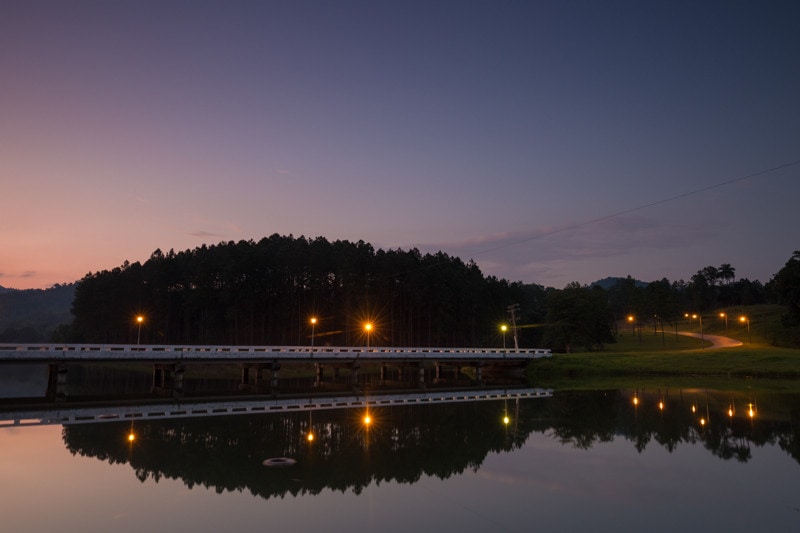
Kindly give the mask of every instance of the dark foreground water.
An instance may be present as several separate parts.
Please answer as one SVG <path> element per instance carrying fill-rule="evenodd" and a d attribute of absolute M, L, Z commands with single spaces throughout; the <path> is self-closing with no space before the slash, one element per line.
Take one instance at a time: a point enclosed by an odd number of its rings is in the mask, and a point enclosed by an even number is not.
<path fill-rule="evenodd" d="M 363 409 L 188 418 L 184 419 L 0 428 L 0 516 L 3 531 L 467 531 L 796 531 L 800 525 L 800 394 L 736 393 L 698 389 L 555 392 L 552 398 L 373 408 L 369 427 L 362 422 Z M 286 468 L 265 468 L 263 460 L 287 456 L 298 462 Z"/>

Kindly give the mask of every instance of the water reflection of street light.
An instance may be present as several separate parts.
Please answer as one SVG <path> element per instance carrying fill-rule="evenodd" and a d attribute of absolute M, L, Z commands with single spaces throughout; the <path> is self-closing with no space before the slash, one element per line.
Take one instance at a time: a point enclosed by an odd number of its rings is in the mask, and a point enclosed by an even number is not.
<path fill-rule="evenodd" d="M 747 327 L 748 335 L 749 339 L 749 343 L 752 343 L 752 338 L 750 330 L 750 323 L 749 318 L 743 315 L 744 316 L 740 316 L 740 322 L 745 323 L 746 323 Z"/>
<path fill-rule="evenodd" d="M 500 328 L 502 333 L 503 343 L 503 350 L 507 349 L 506 348 L 506 339 L 507 325 L 503 324 Z"/>
<path fill-rule="evenodd" d="M 137 345 L 141 344 L 140 343 L 140 336 L 141 328 L 144 318 L 141 314 L 136 317 L 136 321 L 138 325 L 137 332 Z"/>
<path fill-rule="evenodd" d="M 724 318 L 725 324 L 725 329 L 726 337 L 728 334 L 728 317 L 726 313 L 722 312 L 719 314 L 720 318 Z"/>

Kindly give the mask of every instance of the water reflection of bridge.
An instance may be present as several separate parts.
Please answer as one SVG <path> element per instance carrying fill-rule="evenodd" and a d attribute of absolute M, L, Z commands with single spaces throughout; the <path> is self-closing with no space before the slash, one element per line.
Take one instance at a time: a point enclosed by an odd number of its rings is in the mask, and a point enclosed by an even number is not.
<path fill-rule="evenodd" d="M 530 399 L 552 396 L 552 390 L 537 388 L 522 388 L 518 389 L 494 389 L 407 393 L 399 394 L 380 394 L 368 396 L 334 396 L 320 395 L 303 398 L 270 398 L 239 400 L 192 402 L 169 402 L 140 405 L 63 405 L 58 408 L 52 408 L 0 411 L 0 427 L 61 424 L 77 424 L 148 420 L 250 414 L 297 412 L 337 409 L 358 409 L 396 406 L 401 405 L 423 405 L 464 402 Z"/>
<path fill-rule="evenodd" d="M 288 375 L 300 375 L 299 367 L 308 375 L 313 376 L 313 388 L 318 389 L 340 385 L 353 388 L 364 384 L 361 372 L 368 368 L 377 373 L 378 385 L 424 388 L 456 375 L 465 367 L 471 369 L 474 382 L 481 385 L 487 372 L 518 373 L 533 359 L 552 356 L 550 350 L 538 349 L 440 348 L 376 347 L 345 347 L 144 345 L 50 344 L 28 344 L 24 345 L 0 345 L 0 363 L 47 365 L 47 392 L 43 395 L 49 400 L 65 400 L 70 390 L 69 372 L 76 365 L 142 364 L 149 365 L 152 375 L 151 391 L 178 397 L 185 395 L 187 370 L 214 365 L 237 365 L 240 380 L 239 387 L 254 392 L 278 392 L 282 381 L 282 372 L 292 368 Z"/>

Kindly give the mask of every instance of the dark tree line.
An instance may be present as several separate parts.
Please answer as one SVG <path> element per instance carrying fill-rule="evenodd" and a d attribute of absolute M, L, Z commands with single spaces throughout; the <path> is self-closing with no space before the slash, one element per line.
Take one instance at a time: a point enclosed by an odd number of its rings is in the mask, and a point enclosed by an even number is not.
<path fill-rule="evenodd" d="M 724 264 L 719 267 L 708 266 L 700 270 L 687 282 L 683 280 L 671 282 L 665 278 L 646 284 L 640 284 L 629 276 L 620 280 L 608 290 L 608 298 L 609 306 L 615 322 L 623 322 L 629 314 L 636 318 L 637 323 L 649 323 L 654 328 L 671 328 L 684 318 L 685 313 L 701 313 L 721 308 L 754 305 L 768 302 L 767 290 L 761 282 L 745 279 L 735 280 L 735 270 L 730 264 Z"/>
<path fill-rule="evenodd" d="M 180 252 L 156 250 L 144 264 L 127 262 L 114 270 L 87 274 L 77 285 L 72 309 L 74 321 L 59 331 L 59 341 L 105 343 L 180 344 L 310 345 L 313 331 L 315 345 L 438 346 L 513 347 L 513 332 L 500 333 L 500 324 L 509 322 L 508 308 L 516 303 L 519 347 L 547 347 L 558 351 L 597 350 L 614 341 L 616 324 L 635 314 L 638 325 L 671 330 L 689 313 L 769 302 L 787 305 L 786 325 L 800 331 L 800 254 L 796 253 L 766 287 L 757 281 L 735 278 L 735 270 L 730 264 L 700 269 L 688 282 L 663 279 L 646 284 L 627 277 L 607 289 L 571 283 L 561 290 L 484 276 L 476 264 L 440 252 L 422 255 L 418 250 L 376 250 L 368 243 L 273 235 L 257 241 L 224 242 Z M 369 321 L 375 325 L 368 338 L 363 326 Z M 138 315 L 144 317 L 140 327 L 135 320 Z M 310 317 L 318 318 L 312 331 Z"/>
<path fill-rule="evenodd" d="M 783 325 L 789 330 L 793 344 L 800 346 L 800 251 L 795 251 L 792 256 L 783 267 L 770 281 L 767 285 L 767 291 L 773 301 L 786 306 L 787 309 L 782 318 Z"/>
<path fill-rule="evenodd" d="M 116 269 L 89 274 L 79 282 L 73 305 L 74 320 L 69 337 L 73 342 L 131 343 L 139 337 L 142 343 L 307 345 L 311 343 L 311 317 L 317 317 L 313 338 L 316 345 L 451 346 L 499 346 L 502 342 L 499 324 L 507 320 L 507 306 L 520 303 L 519 323 L 543 322 L 545 309 L 543 288 L 484 276 L 474 262 L 467 263 L 443 253 L 422 255 L 418 250 L 375 250 L 368 243 L 273 235 L 258 241 L 227 242 L 180 252 L 156 250 L 145 263 L 126 263 Z M 541 345 L 541 332 L 533 329 L 521 336 L 521 346 Z M 368 339 L 362 325 L 368 321 L 375 323 Z M 140 330 L 135 320 L 137 315 L 144 317 Z"/>

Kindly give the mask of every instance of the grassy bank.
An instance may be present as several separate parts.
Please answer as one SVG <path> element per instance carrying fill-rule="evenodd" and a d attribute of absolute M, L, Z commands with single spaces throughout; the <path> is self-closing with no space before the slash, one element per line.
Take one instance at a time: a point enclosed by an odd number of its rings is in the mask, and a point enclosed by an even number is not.
<path fill-rule="evenodd" d="M 581 389 L 618 388 L 641 386 L 644 382 L 659 386 L 731 388 L 750 388 L 757 382 L 769 381 L 768 388 L 785 390 L 792 389 L 800 391 L 800 349 L 775 346 L 776 339 L 786 337 L 779 324 L 782 308 L 775 306 L 758 306 L 744 310 L 750 321 L 749 327 L 738 319 L 744 313 L 725 309 L 704 315 L 703 334 L 728 336 L 743 342 L 742 347 L 711 349 L 711 343 L 695 338 L 676 334 L 675 330 L 669 331 L 621 324 L 616 344 L 607 345 L 603 351 L 565 354 L 555 354 L 552 358 L 534 361 L 529 369 L 530 379 L 538 385 L 564 389 Z M 700 333 L 699 321 L 688 320 L 678 326 L 681 331 Z M 728 324 L 720 313 L 726 313 Z"/>

